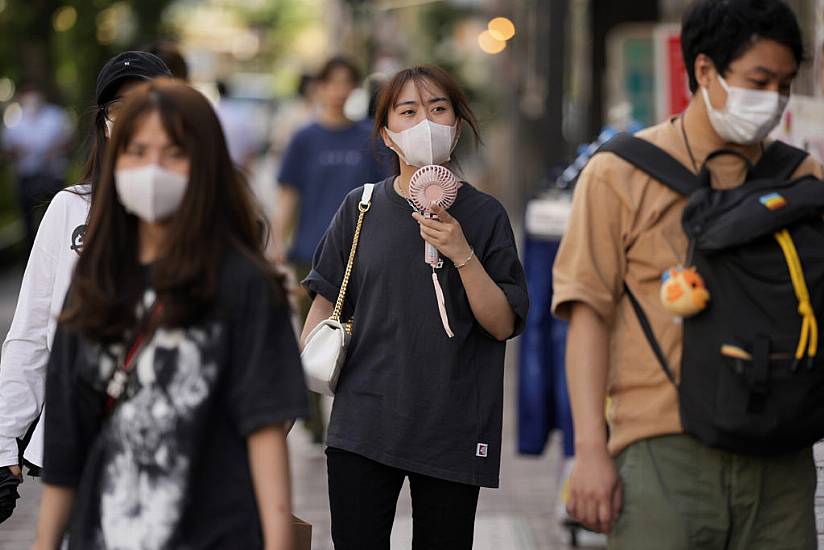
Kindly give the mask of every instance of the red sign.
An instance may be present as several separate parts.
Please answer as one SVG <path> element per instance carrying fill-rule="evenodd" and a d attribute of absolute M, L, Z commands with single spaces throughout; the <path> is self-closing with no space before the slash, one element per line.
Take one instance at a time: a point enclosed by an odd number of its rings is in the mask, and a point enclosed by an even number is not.
<path fill-rule="evenodd" d="M 667 55 L 667 66 L 669 71 L 668 80 L 669 95 L 668 99 L 669 115 L 681 113 L 687 106 L 691 98 L 691 94 L 689 90 L 687 73 L 682 55 L 680 37 L 679 35 L 670 35 L 666 41 Z"/>

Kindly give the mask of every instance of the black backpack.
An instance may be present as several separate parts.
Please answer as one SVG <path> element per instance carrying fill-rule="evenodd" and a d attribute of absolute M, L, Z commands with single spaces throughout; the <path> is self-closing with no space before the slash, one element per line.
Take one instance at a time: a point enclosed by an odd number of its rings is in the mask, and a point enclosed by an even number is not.
<path fill-rule="evenodd" d="M 684 320 L 681 380 L 677 383 L 641 306 L 628 287 L 624 286 L 645 334 L 662 368 L 678 389 L 683 430 L 711 447 L 748 454 L 775 454 L 804 448 L 824 437 L 824 349 L 818 349 L 818 328 L 824 325 L 824 182 L 812 176 L 790 179 L 807 154 L 778 140 L 767 147 L 757 165 L 750 167 L 745 184 L 730 190 L 712 190 L 706 162 L 698 177 L 656 145 L 622 133 L 599 149 L 614 153 L 678 193 L 689 197 L 681 223 L 690 243 L 686 266 L 695 265 L 711 296 L 707 309 Z M 710 155 L 739 154 L 728 149 Z"/>

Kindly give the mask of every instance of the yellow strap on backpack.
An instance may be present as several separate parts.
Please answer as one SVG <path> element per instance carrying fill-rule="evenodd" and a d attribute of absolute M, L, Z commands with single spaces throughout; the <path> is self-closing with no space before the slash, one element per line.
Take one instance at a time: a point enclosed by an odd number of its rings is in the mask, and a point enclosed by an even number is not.
<path fill-rule="evenodd" d="M 795 356 L 797 360 L 803 359 L 806 353 L 811 358 L 816 357 L 818 342 L 818 328 L 814 310 L 812 306 L 807 285 L 804 276 L 803 268 L 791 235 L 784 229 L 775 233 L 775 237 L 782 249 L 790 272 L 792 284 L 799 303 L 798 311 L 802 318 L 801 332 Z"/>

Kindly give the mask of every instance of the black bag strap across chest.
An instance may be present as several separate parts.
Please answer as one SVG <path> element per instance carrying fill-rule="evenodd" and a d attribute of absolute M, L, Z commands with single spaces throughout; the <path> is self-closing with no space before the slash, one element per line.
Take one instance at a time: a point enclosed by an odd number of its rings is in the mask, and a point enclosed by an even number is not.
<path fill-rule="evenodd" d="M 646 140 L 639 138 L 627 133 L 619 133 L 599 148 L 599 152 L 610 152 L 618 156 L 678 193 L 687 196 L 704 187 L 698 177 L 680 162 L 659 147 Z"/>
<path fill-rule="evenodd" d="M 806 151 L 780 141 L 774 141 L 766 148 L 758 162 L 748 174 L 748 180 L 765 179 L 789 180 L 804 161 L 808 155 Z"/>
<path fill-rule="evenodd" d="M 699 175 L 695 174 L 664 150 L 648 141 L 626 133 L 619 133 L 600 147 L 598 152 L 610 152 L 618 156 L 680 194 L 687 196 L 706 187 Z M 808 155 L 806 151 L 777 140 L 767 146 L 758 162 L 748 171 L 747 180 L 766 179 L 789 180 Z"/>

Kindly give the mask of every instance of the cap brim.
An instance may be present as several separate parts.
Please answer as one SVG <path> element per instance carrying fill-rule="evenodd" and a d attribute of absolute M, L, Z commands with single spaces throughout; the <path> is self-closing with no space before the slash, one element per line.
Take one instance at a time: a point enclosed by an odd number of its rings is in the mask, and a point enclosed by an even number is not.
<path fill-rule="evenodd" d="M 132 80 L 140 80 L 147 81 L 153 78 L 140 73 L 128 73 L 119 75 L 111 81 L 107 83 L 98 97 L 98 104 L 100 105 L 104 104 L 113 99 L 114 93 L 116 89 L 127 81 Z"/>

